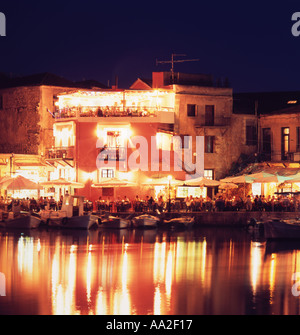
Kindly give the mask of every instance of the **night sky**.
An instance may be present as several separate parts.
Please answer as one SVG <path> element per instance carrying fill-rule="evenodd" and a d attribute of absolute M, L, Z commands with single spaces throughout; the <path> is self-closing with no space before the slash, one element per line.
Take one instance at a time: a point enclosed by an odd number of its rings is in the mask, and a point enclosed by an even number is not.
<path fill-rule="evenodd" d="M 199 62 L 190 62 L 175 65 L 175 71 L 191 73 L 208 73 L 216 77 L 228 77 L 235 92 L 254 91 L 300 90 L 299 70 L 300 58 L 300 37 L 294 37 L 291 32 L 292 24 L 291 17 L 294 12 L 300 12 L 300 2 L 289 0 L 275 2 L 262 0 L 242 1 L 137 1 L 133 0 L 123 1 L 102 0 L 66 1 L 1 0 L 0 9 L 6 16 L 7 37 L 0 37 L 0 71 L 13 75 L 25 75 L 43 72 L 50 72 L 75 81 L 86 79 L 94 79 L 106 84 L 113 84 L 116 74 L 119 79 L 119 86 L 125 88 L 132 84 L 138 77 L 151 78 L 152 71 L 170 71 L 170 64 L 156 66 L 156 60 L 169 60 L 172 53 L 187 54 L 186 59 L 200 58 Z"/>

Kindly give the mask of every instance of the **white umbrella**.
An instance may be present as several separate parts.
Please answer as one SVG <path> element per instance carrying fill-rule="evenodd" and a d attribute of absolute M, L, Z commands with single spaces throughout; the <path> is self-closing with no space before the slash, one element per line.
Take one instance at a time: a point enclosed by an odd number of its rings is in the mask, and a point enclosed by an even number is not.
<path fill-rule="evenodd" d="M 238 188 L 238 186 L 236 184 L 232 183 L 224 183 L 220 185 L 219 188 L 220 189 L 229 189 Z"/>
<path fill-rule="evenodd" d="M 208 187 L 212 187 L 219 186 L 220 184 L 220 182 L 215 180 L 208 179 L 204 177 L 198 177 L 200 178 L 196 178 L 184 181 L 184 184 L 190 186 L 195 186 L 204 187 L 202 186 Z"/>
<path fill-rule="evenodd" d="M 3 179 L 0 185 L 1 188 L 8 190 L 36 190 L 41 189 L 41 186 L 38 184 L 20 175 L 16 176 L 18 177 L 10 177 Z"/>
<path fill-rule="evenodd" d="M 84 185 L 85 184 L 76 182 L 68 181 L 66 179 L 60 178 L 58 179 L 57 179 L 40 183 L 40 185 L 45 186 L 54 186 L 52 187 L 59 186 L 57 187 L 70 186 L 76 188 L 84 188 Z"/>
<path fill-rule="evenodd" d="M 92 184 L 93 189 L 94 188 L 113 187 L 130 187 L 137 186 L 137 184 L 133 182 L 126 180 L 122 179 L 122 180 L 115 178 L 112 178 L 102 181 L 99 183 Z"/>
<path fill-rule="evenodd" d="M 224 179 L 219 180 L 224 183 L 253 183 L 253 177 L 252 179 L 251 175 L 240 175 L 242 176 L 238 176 L 228 177 Z"/>
<path fill-rule="evenodd" d="M 172 186 L 176 185 L 179 185 L 183 183 L 183 181 L 178 180 L 174 179 L 170 179 L 166 177 L 161 177 L 163 178 L 149 178 L 144 182 L 141 184 L 144 186 L 157 186 L 164 185 L 168 186 L 169 184 L 169 182 Z"/>

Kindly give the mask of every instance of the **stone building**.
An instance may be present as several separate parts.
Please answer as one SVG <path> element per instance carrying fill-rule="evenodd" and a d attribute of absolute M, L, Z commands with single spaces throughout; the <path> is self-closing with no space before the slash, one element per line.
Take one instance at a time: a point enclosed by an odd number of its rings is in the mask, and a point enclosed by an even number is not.
<path fill-rule="evenodd" d="M 83 87 L 89 87 L 105 88 L 102 84 L 95 82 L 84 82 L 76 83 L 50 73 L 42 73 L 40 74 L 11 78 L 0 73 L 0 177 L 9 173 L 11 174 L 20 172 L 28 177 L 26 170 L 31 167 L 35 174 L 39 174 L 47 179 L 48 172 L 44 168 L 45 164 L 44 159 L 45 153 L 49 147 L 53 145 L 53 131 L 54 115 L 56 107 L 57 95 L 62 92 L 71 91 Z M 43 167 L 43 171 L 38 172 L 38 166 Z"/>

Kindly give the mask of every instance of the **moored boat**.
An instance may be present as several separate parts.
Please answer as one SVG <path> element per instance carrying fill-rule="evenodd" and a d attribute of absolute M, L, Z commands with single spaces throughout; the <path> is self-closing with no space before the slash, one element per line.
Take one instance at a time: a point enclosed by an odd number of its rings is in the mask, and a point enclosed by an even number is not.
<path fill-rule="evenodd" d="M 169 220 L 165 219 L 159 225 L 160 228 L 167 229 L 185 229 L 189 228 L 193 226 L 195 222 L 195 218 L 194 217 L 184 216 L 183 217 L 173 218 Z"/>
<path fill-rule="evenodd" d="M 99 217 L 98 223 L 99 227 L 103 228 L 112 229 L 125 229 L 130 227 L 131 222 L 129 219 L 118 217 L 113 216 L 109 215 L 108 217 L 100 218 Z"/>
<path fill-rule="evenodd" d="M 83 207 L 84 196 L 75 196 L 65 195 L 61 210 L 55 211 L 45 211 L 41 212 L 40 216 L 46 226 L 49 227 L 65 229 L 90 229 L 97 226 L 97 217 L 89 213 L 85 214 L 83 210 L 84 206 Z"/>
<path fill-rule="evenodd" d="M 296 219 L 290 220 L 279 220 L 273 219 L 275 220 L 270 220 L 265 222 L 264 225 L 264 235 L 266 239 L 300 239 L 300 220 Z"/>
<path fill-rule="evenodd" d="M 161 219 L 155 216 L 154 216 L 147 214 L 142 214 L 142 215 L 134 217 L 131 221 L 134 228 L 144 228 L 146 229 L 157 228 L 159 223 Z"/>
<path fill-rule="evenodd" d="M 29 213 L 20 213 L 20 214 L 16 216 L 8 217 L 7 219 L 3 219 L 0 223 L 0 227 L 2 227 L 10 229 L 34 229 L 39 227 L 41 220 L 39 217 L 32 215 Z"/>

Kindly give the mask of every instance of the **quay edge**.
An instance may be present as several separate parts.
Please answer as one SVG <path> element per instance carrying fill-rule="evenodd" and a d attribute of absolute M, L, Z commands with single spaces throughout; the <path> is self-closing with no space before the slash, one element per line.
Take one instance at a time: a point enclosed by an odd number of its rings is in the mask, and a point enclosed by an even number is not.
<path fill-rule="evenodd" d="M 193 216 L 195 219 L 195 223 L 200 226 L 216 226 L 241 227 L 246 226 L 249 222 L 252 217 L 258 221 L 264 221 L 272 219 L 292 219 L 300 217 L 300 212 L 261 212 L 231 211 L 225 212 L 183 212 L 179 213 L 177 212 L 165 213 L 165 217 L 169 219 L 178 217 L 183 216 Z M 128 215 L 128 213 L 110 213 L 113 215 L 124 217 Z M 148 212 L 151 214 L 155 215 L 155 213 Z M 144 213 L 135 213 L 138 215 Z"/>

